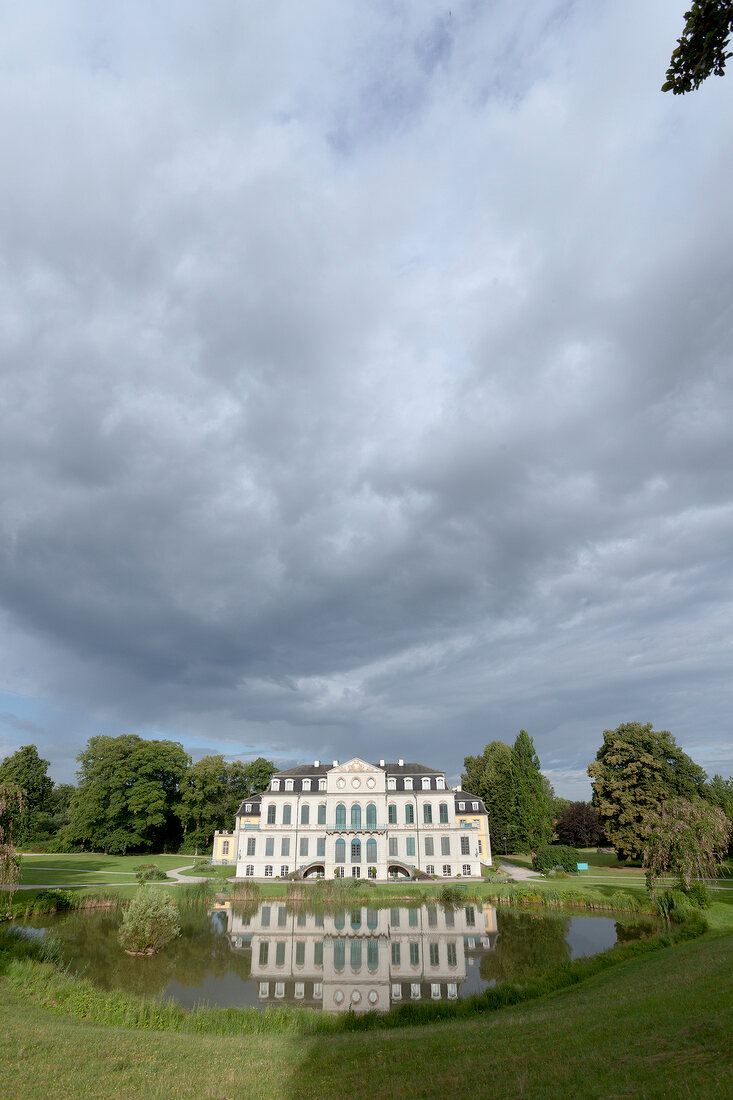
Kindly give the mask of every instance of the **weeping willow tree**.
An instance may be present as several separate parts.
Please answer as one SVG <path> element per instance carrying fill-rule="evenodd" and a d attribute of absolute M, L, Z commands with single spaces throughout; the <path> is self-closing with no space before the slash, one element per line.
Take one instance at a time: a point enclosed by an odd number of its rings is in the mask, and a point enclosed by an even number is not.
<path fill-rule="evenodd" d="M 0 783 L 0 884 L 6 899 L 6 918 L 10 919 L 12 912 L 12 899 L 20 879 L 21 869 L 21 862 L 15 846 L 15 840 L 18 823 L 26 807 L 25 792 L 14 784 Z"/>

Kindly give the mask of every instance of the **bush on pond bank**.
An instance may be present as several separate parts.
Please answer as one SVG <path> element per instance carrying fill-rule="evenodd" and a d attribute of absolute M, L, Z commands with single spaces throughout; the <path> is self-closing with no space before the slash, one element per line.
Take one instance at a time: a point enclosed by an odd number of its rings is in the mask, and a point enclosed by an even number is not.
<path fill-rule="evenodd" d="M 167 894 L 143 890 L 137 893 L 123 913 L 122 921 L 118 934 L 118 939 L 122 947 L 128 954 L 151 955 L 164 947 L 173 939 L 180 934 L 180 918 L 177 906 Z"/>

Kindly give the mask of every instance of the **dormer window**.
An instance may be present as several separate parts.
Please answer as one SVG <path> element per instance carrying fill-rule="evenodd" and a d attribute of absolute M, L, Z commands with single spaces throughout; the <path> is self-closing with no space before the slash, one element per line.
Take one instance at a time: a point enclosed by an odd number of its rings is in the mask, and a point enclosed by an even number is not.
<path fill-rule="evenodd" d="M 479 810 L 479 803 L 477 802 L 473 802 L 472 804 L 472 808 L 475 812 Z"/>
<path fill-rule="evenodd" d="M 285 779 L 285 791 L 293 791 L 294 787 L 294 779 Z"/>
<path fill-rule="evenodd" d="M 413 781 L 412 777 L 404 777 L 404 790 L 413 790 Z"/>
<path fill-rule="evenodd" d="M 436 781 L 436 785 L 437 789 L 441 790 L 445 789 L 445 781 L 443 777 L 438 777 Z"/>
<path fill-rule="evenodd" d="M 311 791 L 311 780 L 308 778 L 302 780 L 302 791 Z"/>
<path fill-rule="evenodd" d="M 280 787 L 280 779 L 273 779 L 271 782 L 271 789 L 274 791 L 279 791 Z"/>
<path fill-rule="evenodd" d="M 387 786 L 389 790 L 396 790 L 396 777 L 389 777 L 387 782 Z"/>
<path fill-rule="evenodd" d="M 465 802 L 459 802 L 459 809 L 460 811 L 464 811 L 465 809 Z"/>
<path fill-rule="evenodd" d="M 246 804 L 245 807 L 245 812 L 247 813 L 251 813 L 252 809 L 252 805 L 250 804 Z"/>
<path fill-rule="evenodd" d="M 422 781 L 422 789 L 425 790 L 429 790 L 431 785 L 430 783 L 430 779 L 428 778 L 423 778 Z"/>
<path fill-rule="evenodd" d="M 327 782 L 325 778 L 320 778 L 319 781 L 319 790 L 324 792 L 327 788 Z"/>

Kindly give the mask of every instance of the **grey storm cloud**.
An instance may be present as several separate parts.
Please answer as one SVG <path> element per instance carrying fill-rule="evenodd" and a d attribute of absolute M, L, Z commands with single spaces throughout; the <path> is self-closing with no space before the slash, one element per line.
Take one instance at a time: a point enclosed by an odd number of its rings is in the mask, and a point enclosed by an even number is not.
<path fill-rule="evenodd" d="M 694 97 L 664 97 L 658 90 L 683 16 L 665 4 L 440 4 L 389 4 L 41 4 L 4 11 L 0 103 L 5 151 L 0 188 L 0 593 L 4 710 L 19 717 L 0 746 L 13 751 L 19 730 L 46 730 L 38 746 L 65 771 L 90 732 L 131 730 L 183 740 L 193 753 L 267 754 L 284 761 L 352 754 L 423 759 L 459 775 L 464 755 L 527 727 L 560 793 L 586 794 L 585 769 L 606 727 L 637 718 L 669 729 L 708 771 L 731 772 L 732 288 L 730 83 L 712 79 Z"/>

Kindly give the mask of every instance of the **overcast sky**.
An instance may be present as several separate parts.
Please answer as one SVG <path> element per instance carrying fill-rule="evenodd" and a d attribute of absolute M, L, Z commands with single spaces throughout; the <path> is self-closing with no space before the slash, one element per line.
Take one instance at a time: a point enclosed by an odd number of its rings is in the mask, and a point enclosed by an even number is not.
<path fill-rule="evenodd" d="M 35 742 L 57 781 L 70 781 L 88 736 L 129 732 L 181 741 L 194 758 L 213 751 L 244 760 L 263 754 L 286 766 L 311 759 L 405 757 L 460 775 L 464 756 L 527 728 L 558 794 L 588 797 L 586 770 L 607 728 L 635 719 L 668 729 L 709 774 L 733 772 L 733 425 L 732 310 L 733 73 L 681 98 L 659 92 L 686 6 L 666 0 L 577 3 L 548 0 L 319 0 L 7 3 L 0 3 L 0 64 L 3 160 L 0 184 L 0 757 Z"/>

